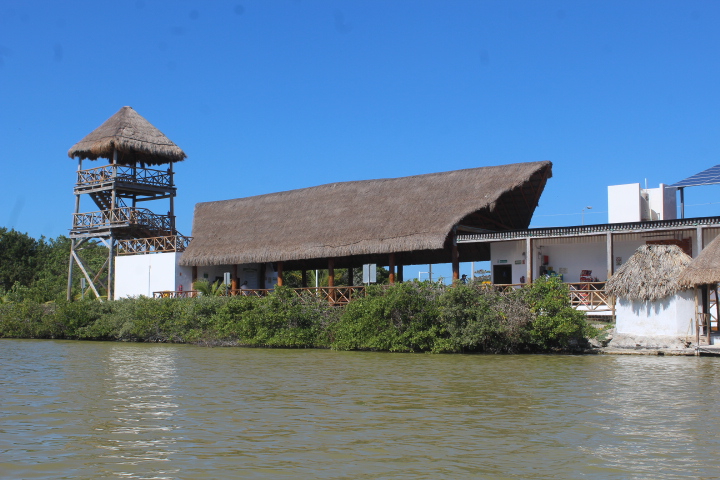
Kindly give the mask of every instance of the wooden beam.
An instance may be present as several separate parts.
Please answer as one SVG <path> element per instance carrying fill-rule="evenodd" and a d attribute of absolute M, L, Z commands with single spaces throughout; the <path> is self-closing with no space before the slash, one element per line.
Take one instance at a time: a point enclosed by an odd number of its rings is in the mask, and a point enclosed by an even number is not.
<path fill-rule="evenodd" d="M 351 265 L 347 267 L 348 277 L 348 286 L 354 286 L 354 274 L 352 265 Z"/>
<path fill-rule="evenodd" d="M 400 264 L 398 265 L 397 266 L 397 281 L 398 283 L 402 283 L 404 281 L 403 276 L 403 266 L 404 265 Z"/>
<path fill-rule="evenodd" d="M 235 291 L 238 287 L 238 268 L 237 263 L 233 265 L 231 283 L 231 289 Z"/>
<path fill-rule="evenodd" d="M 513 230 L 515 229 L 498 221 L 490 218 L 484 215 L 478 214 L 475 215 L 481 220 L 483 220 L 494 224 L 504 229 L 509 230 Z"/>
<path fill-rule="evenodd" d="M 81 260 L 74 250 L 71 254 L 75 260 L 83 273 L 90 286 L 95 294 L 97 298 L 101 300 L 101 298 L 95 286 L 87 272 Z"/>
<path fill-rule="evenodd" d="M 329 258 L 328 261 L 328 286 L 333 288 L 335 284 L 334 279 L 335 273 L 334 271 L 335 259 L 333 258 Z"/>

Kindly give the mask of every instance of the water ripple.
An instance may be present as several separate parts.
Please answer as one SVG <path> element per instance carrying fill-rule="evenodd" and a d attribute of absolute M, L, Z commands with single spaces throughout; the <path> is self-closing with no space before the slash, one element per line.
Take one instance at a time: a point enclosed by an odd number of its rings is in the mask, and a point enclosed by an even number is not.
<path fill-rule="evenodd" d="M 634 357 L 401 355 L 310 350 L 274 350 L 85 342 L 0 340 L 0 471 L 11 478 L 132 478 L 144 479 L 201 478 L 435 479 L 439 478 L 636 479 L 720 478 L 715 455 L 720 446 L 714 434 L 720 426 L 720 414 L 714 403 L 720 392 L 719 360 L 706 358 Z"/>

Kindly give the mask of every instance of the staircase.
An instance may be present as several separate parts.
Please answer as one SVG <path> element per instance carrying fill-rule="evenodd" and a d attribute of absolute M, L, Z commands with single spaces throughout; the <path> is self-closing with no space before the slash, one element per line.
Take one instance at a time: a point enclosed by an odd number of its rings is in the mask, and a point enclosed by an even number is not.
<path fill-rule="evenodd" d="M 109 191 L 96 191 L 88 194 L 101 211 L 110 210 L 112 207 L 112 193 Z M 116 196 L 115 202 L 117 208 L 127 207 L 121 198 Z"/>

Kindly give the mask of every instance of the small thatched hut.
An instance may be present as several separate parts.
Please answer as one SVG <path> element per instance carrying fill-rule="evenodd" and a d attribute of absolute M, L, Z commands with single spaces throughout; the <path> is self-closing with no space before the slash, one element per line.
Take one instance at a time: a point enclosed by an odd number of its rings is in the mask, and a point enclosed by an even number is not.
<path fill-rule="evenodd" d="M 464 261 L 489 260 L 489 248 L 483 244 L 455 244 L 456 232 L 500 231 L 527 228 L 551 171 L 552 163 L 544 161 L 477 168 L 397 178 L 344 182 L 238 199 L 197 204 L 194 213 L 193 240 L 182 257 L 181 265 L 197 267 L 275 263 L 283 263 L 285 270 L 329 269 L 329 262 L 340 268 L 360 266 L 367 263 L 407 265 Z"/>
<path fill-rule="evenodd" d="M 720 235 L 704 248 L 683 272 L 678 279 L 680 285 L 687 288 L 698 287 L 705 285 L 714 285 L 720 283 Z"/>
<path fill-rule="evenodd" d="M 104 158 L 111 160 L 115 157 L 117 164 L 126 165 L 134 165 L 138 163 L 145 165 L 155 165 L 166 164 L 181 161 L 186 158 L 186 154 L 175 144 L 159 130 L 129 106 L 125 106 L 67 151 L 70 158 L 76 158 L 93 160 Z"/>
<path fill-rule="evenodd" d="M 687 335 L 693 332 L 692 325 L 695 310 L 694 293 L 679 284 L 679 277 L 691 262 L 692 258 L 675 245 L 645 245 L 638 248 L 623 266 L 607 281 L 606 288 L 608 293 L 616 297 L 616 333 L 643 336 L 670 336 Z"/>

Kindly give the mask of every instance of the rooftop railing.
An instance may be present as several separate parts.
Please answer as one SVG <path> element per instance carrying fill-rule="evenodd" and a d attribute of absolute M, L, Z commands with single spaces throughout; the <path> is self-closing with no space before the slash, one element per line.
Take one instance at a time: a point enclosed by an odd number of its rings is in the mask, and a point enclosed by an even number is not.
<path fill-rule="evenodd" d="M 492 240 L 501 240 L 546 237 L 591 235 L 611 232 L 616 233 L 650 230 L 689 228 L 701 226 L 720 226 L 720 217 L 706 217 L 651 221 L 604 224 L 561 227 L 538 228 L 497 232 L 462 234 L 457 235 L 457 243 L 464 243 L 478 242 Z"/>

